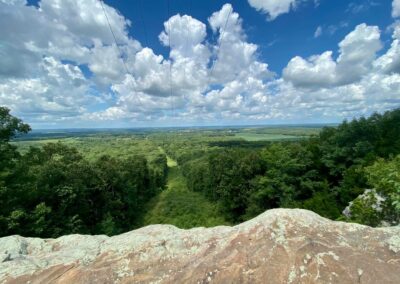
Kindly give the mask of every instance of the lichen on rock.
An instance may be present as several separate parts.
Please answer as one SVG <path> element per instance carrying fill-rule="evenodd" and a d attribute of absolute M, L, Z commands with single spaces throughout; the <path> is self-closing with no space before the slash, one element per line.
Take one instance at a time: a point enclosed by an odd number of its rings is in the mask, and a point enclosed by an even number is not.
<path fill-rule="evenodd" d="M 400 227 L 382 228 L 372 228 L 362 225 L 331 221 L 323 218 L 312 212 L 298 209 L 273 209 L 251 220 L 233 227 L 197 228 L 189 230 L 182 230 L 170 225 L 153 225 L 113 237 L 72 235 L 54 239 L 25 238 L 18 236 L 11 236 L 0 239 L 0 283 L 176 283 L 360 283 L 400 283 Z"/>

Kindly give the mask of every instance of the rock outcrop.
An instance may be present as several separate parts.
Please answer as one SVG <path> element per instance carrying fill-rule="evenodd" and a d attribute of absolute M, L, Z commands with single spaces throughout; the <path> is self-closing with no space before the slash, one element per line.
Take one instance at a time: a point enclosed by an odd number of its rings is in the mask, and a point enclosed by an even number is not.
<path fill-rule="evenodd" d="M 309 211 L 294 209 L 276 209 L 268 211 L 252 220 L 233 227 L 197 228 L 189 230 L 182 230 L 170 225 L 153 225 L 114 237 L 73 235 L 52 239 L 25 238 L 17 236 L 0 238 L 0 283 L 208 283 L 400 283 L 400 227 L 382 228 L 372 228 L 360 225 L 327 220 Z"/>

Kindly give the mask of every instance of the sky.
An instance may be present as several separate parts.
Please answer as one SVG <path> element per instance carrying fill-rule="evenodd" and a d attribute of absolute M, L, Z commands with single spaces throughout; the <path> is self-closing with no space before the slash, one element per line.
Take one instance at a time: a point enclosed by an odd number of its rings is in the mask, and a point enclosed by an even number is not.
<path fill-rule="evenodd" d="M 21 118 L 35 128 L 103 128 L 169 126 L 240 125 L 332 123 L 400 107 L 400 0 L 156 0 L 106 1 L 94 0 L 0 0 L 0 105 L 10 108 L 13 114 Z"/>

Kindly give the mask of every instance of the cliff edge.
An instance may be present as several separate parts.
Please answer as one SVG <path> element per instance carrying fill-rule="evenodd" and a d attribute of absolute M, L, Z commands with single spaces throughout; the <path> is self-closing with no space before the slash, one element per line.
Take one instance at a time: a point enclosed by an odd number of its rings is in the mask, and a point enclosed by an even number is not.
<path fill-rule="evenodd" d="M 197 228 L 189 230 L 182 230 L 170 225 L 153 225 L 113 237 L 101 236 L 70 235 L 54 239 L 25 238 L 18 236 L 0 237 L 0 283 L 196 283 L 400 283 L 400 227 L 382 228 L 372 228 L 362 225 L 331 221 L 309 211 L 297 209 L 273 209 L 251 220 L 233 227 Z"/>

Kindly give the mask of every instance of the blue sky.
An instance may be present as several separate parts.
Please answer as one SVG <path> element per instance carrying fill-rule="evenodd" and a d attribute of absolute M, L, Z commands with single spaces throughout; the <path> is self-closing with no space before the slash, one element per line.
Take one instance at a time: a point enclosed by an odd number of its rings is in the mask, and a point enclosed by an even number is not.
<path fill-rule="evenodd" d="M 198 125 L 316 123 L 335 122 L 400 107 L 400 0 L 394 0 L 279 0 L 236 0 L 232 1 L 164 0 L 104 1 L 105 15 L 98 0 L 44 0 L 38 1 L 12 0 L 0 0 L 0 55 L 8 55 L 0 58 L 0 105 L 5 105 L 36 128 L 169 126 Z M 110 33 L 106 15 L 117 38 L 118 47 Z"/>
<path fill-rule="evenodd" d="M 221 0 L 204 1 L 192 0 L 170 0 L 170 7 L 171 15 L 180 14 L 187 14 L 203 22 L 207 22 L 207 18 L 214 12 L 219 10 L 226 3 L 230 3 L 243 19 L 243 24 L 249 41 L 258 44 L 260 48 L 260 57 L 269 64 L 274 72 L 280 73 L 290 59 L 297 55 L 307 57 L 331 49 L 335 50 L 338 43 L 357 25 L 364 22 L 370 25 L 377 25 L 384 28 L 392 24 L 393 20 L 390 16 L 392 8 L 392 0 L 375 1 L 356 0 L 352 1 L 346 0 L 320 0 L 318 6 L 312 1 L 307 1 L 301 4 L 295 12 L 284 14 L 272 21 L 266 21 L 266 15 L 259 12 L 252 8 L 246 0 L 225 1 Z M 157 0 L 147 1 L 143 0 L 123 1 L 114 0 L 105 2 L 118 9 L 125 16 L 132 21 L 132 26 L 129 31 L 132 36 L 144 43 L 148 42 L 149 46 L 157 53 L 167 56 L 170 50 L 160 44 L 158 37 L 163 24 L 168 19 L 167 0 Z M 317 39 L 314 38 L 314 33 L 318 26 L 338 28 L 335 32 L 327 33 Z M 383 35 L 384 40 L 389 40 L 391 36 L 389 32 Z M 209 35 L 208 40 L 213 42 L 213 37 Z M 346 27 L 340 27 L 341 23 L 346 23 Z"/>

